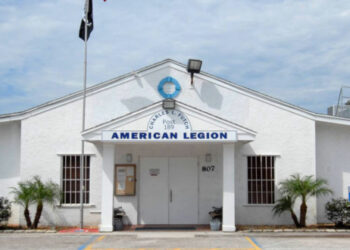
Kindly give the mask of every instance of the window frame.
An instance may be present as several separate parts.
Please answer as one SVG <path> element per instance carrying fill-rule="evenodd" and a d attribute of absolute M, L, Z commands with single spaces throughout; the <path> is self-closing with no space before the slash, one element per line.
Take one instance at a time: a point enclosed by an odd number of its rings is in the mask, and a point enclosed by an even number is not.
<path fill-rule="evenodd" d="M 59 154 L 60 158 L 60 167 L 61 165 L 60 174 L 60 180 L 61 185 L 60 187 L 62 194 L 60 202 L 60 206 L 76 206 L 80 205 L 80 173 L 81 163 L 80 165 L 81 158 L 81 154 Z M 83 201 L 84 206 L 91 204 L 91 160 L 92 158 L 90 154 L 85 154 L 85 164 L 84 168 L 85 172 L 83 176 L 88 175 L 88 178 L 83 178 L 84 187 L 86 188 L 88 182 L 88 190 L 84 192 L 84 203 Z M 67 178 L 67 172 L 64 174 L 65 168 L 68 168 L 72 171 L 73 168 L 75 168 L 74 174 L 75 178 Z M 63 166 L 68 157 L 72 161 L 73 156 L 74 158 L 75 166 L 71 163 L 69 167 Z M 70 198 L 70 202 L 66 202 L 66 194 L 69 193 L 72 195 L 73 192 L 75 193 L 74 197 L 74 202 L 72 202 L 72 196 Z M 70 181 L 70 190 L 65 190 L 65 182 Z M 72 184 L 73 182 L 76 190 L 78 191 L 73 191 Z M 77 159 L 79 159 L 79 167 L 76 167 Z M 69 172 L 70 176 L 71 177 L 72 172 Z M 79 185 L 79 189 L 78 188 L 78 183 Z"/>
<path fill-rule="evenodd" d="M 276 200 L 276 163 L 278 156 L 273 154 L 267 154 L 265 155 L 247 155 L 245 156 L 246 174 L 246 188 L 247 192 L 246 197 L 246 205 L 249 206 L 272 206 L 275 204 Z M 257 178 L 259 173 L 255 172 L 256 176 L 255 180 L 254 178 L 249 179 L 249 159 L 250 157 L 255 159 L 260 158 L 262 162 L 262 158 L 265 157 L 265 167 L 263 168 L 267 169 L 267 158 L 269 157 L 274 162 L 271 162 L 271 170 L 270 175 L 271 174 L 273 178 L 266 178 L 267 177 L 267 171 L 263 174 L 260 170 L 260 179 Z M 255 193 L 251 191 L 248 190 L 250 190 L 249 186 L 251 181 L 255 181 L 255 190 L 257 190 L 258 186 L 256 182 L 260 181 L 260 188 L 261 188 L 259 192 L 255 191 L 257 194 L 255 203 L 253 203 L 253 197 L 250 197 L 251 193 Z M 272 186 L 270 190 L 265 192 L 263 188 L 264 185 L 262 184 L 263 180 L 265 182 L 272 182 Z M 261 197 L 261 202 L 259 201 L 258 196 L 265 193 L 268 194 L 268 192 L 271 192 L 272 196 L 272 201 L 268 202 L 269 198 L 267 194 L 265 197 L 266 203 L 261 195 L 260 199 Z M 266 183 L 265 185 L 269 186 L 270 185 Z M 265 178 L 262 178 L 263 176 L 265 174 Z"/>

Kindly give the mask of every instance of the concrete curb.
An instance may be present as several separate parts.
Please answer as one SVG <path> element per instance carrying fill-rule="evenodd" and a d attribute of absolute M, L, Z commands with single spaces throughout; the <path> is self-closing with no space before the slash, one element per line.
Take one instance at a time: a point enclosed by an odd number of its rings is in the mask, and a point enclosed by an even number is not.
<path fill-rule="evenodd" d="M 8 229 L 6 230 L 0 230 L 0 234 L 3 233 L 57 233 L 57 231 L 55 230 L 45 230 L 41 229 L 35 230 L 31 229 L 23 230 L 16 230 Z"/>
<path fill-rule="evenodd" d="M 179 233 L 184 234 L 192 234 L 198 236 L 203 236 L 208 235 L 212 236 L 229 235 L 244 233 L 284 233 L 342 233 L 350 233 L 350 229 L 248 229 L 246 230 L 241 230 L 234 232 L 220 232 L 222 231 L 214 232 L 210 231 L 206 232 L 194 232 L 196 231 L 191 232 L 185 231 L 187 232 L 178 232 L 180 231 L 172 232 L 142 232 L 145 233 L 166 233 L 175 234 Z M 54 230 L 37 229 L 37 230 L 30 229 L 16 230 L 10 229 L 5 230 L 0 230 L 0 234 L 9 233 L 23 233 L 27 234 L 36 233 L 59 233 L 58 231 Z M 83 234 L 110 234 L 124 236 L 131 236 L 141 234 L 143 233 L 138 232 L 132 232 L 114 232 L 104 233 L 96 232 L 92 233 L 92 232 L 62 233 L 63 234 L 70 234 L 74 235 Z"/>
<path fill-rule="evenodd" d="M 325 233 L 323 232 L 328 232 L 332 233 L 333 232 L 350 233 L 350 229 L 249 229 L 245 230 L 241 230 L 237 232 L 250 233 L 255 233 L 266 232 L 271 233 L 292 232 L 320 232 Z"/>

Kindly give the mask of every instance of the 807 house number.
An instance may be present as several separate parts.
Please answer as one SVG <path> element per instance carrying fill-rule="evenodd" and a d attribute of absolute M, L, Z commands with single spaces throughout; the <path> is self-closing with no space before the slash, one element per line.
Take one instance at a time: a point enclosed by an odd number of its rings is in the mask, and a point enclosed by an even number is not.
<path fill-rule="evenodd" d="M 202 172 L 214 172 L 215 170 L 215 166 L 213 165 L 209 166 L 202 166 Z"/>

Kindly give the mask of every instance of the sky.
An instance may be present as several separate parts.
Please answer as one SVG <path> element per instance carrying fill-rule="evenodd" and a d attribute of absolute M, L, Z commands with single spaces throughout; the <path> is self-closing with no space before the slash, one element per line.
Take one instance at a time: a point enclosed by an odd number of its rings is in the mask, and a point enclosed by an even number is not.
<path fill-rule="evenodd" d="M 202 70 L 225 79 L 318 113 L 325 113 L 328 106 L 336 104 L 341 86 L 350 84 L 350 0 L 161 0 L 106 0 L 94 0 L 94 28 L 88 43 L 88 86 L 93 85 L 165 59 L 170 58 L 186 64 L 189 58 L 197 58 L 203 60 Z M 85 0 L 0 0 L 0 114 L 21 111 L 73 92 L 82 89 L 84 43 L 77 37 Z"/>

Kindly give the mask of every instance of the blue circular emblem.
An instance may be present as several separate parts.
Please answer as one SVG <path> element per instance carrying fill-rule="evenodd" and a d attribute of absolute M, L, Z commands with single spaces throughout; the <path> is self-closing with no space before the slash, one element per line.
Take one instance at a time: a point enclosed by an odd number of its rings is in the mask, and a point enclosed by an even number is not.
<path fill-rule="evenodd" d="M 179 93 L 181 89 L 181 87 L 177 80 L 176 79 L 169 76 L 161 80 L 158 86 L 158 90 L 159 92 L 164 98 L 171 99 L 175 98 Z M 174 85 L 174 91 L 171 93 L 166 93 L 164 90 L 164 85 L 168 83 L 170 83 Z"/>

